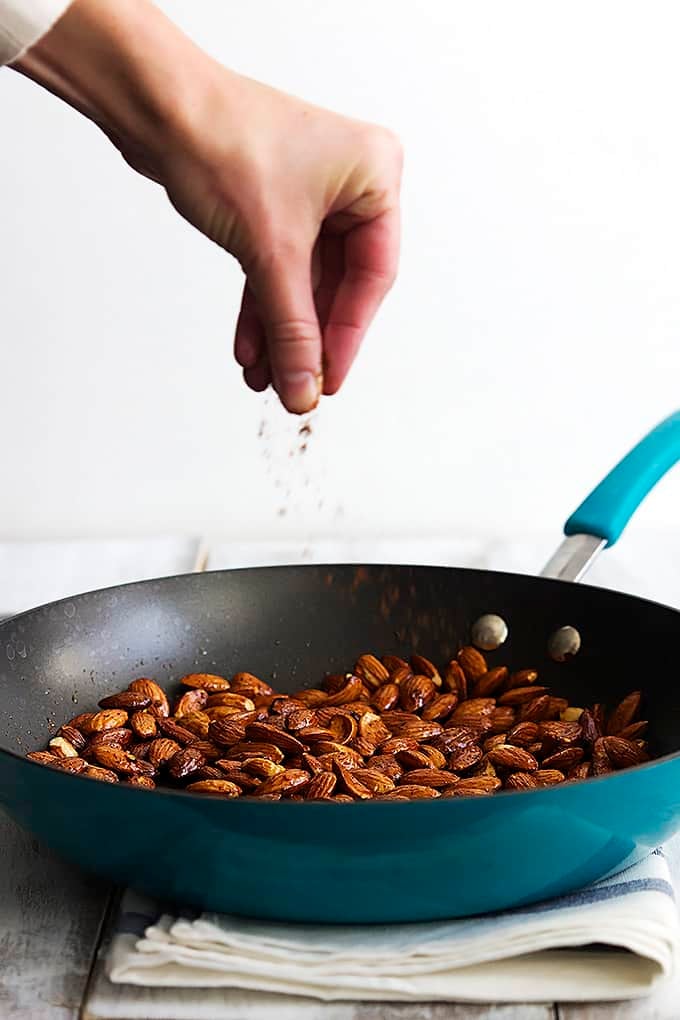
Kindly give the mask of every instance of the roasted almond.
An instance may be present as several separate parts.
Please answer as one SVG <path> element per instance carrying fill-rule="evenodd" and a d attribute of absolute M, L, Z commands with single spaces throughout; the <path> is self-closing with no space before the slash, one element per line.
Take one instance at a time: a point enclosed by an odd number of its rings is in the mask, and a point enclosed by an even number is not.
<path fill-rule="evenodd" d="M 387 667 L 377 659 L 373 654 L 364 654 L 360 656 L 355 665 L 354 670 L 355 675 L 362 680 L 371 688 L 376 688 L 387 682 L 390 677 L 390 673 Z"/>
<path fill-rule="evenodd" d="M 386 711 L 394 707 L 399 699 L 400 689 L 398 685 L 391 682 L 382 685 L 376 689 L 372 697 L 372 704 L 381 712 Z"/>
<path fill-rule="evenodd" d="M 478 796 L 490 794 L 501 787 L 501 781 L 497 777 L 491 776 L 475 776 L 477 777 L 464 778 L 460 779 L 455 785 L 452 792 L 454 796 Z"/>
<path fill-rule="evenodd" d="M 519 721 L 529 721 L 538 722 L 546 718 L 550 710 L 550 699 L 548 695 L 543 694 L 520 706 L 519 709 Z"/>
<path fill-rule="evenodd" d="M 163 734 L 183 745 L 191 744 L 197 739 L 197 735 L 192 731 L 168 718 L 161 718 L 157 720 L 158 726 Z"/>
<path fill-rule="evenodd" d="M 246 727 L 246 738 L 250 740 L 265 742 L 273 744 L 285 752 L 289 753 L 300 754 L 305 750 L 304 745 L 294 736 L 269 724 L 263 723 L 255 722 Z"/>
<path fill-rule="evenodd" d="M 337 777 L 333 772 L 327 771 L 321 771 L 315 775 L 305 790 L 305 797 L 309 800 L 321 800 L 329 798 L 336 786 L 337 782 Z"/>
<path fill-rule="evenodd" d="M 93 755 L 95 761 L 105 769 L 110 769 L 120 775 L 129 776 L 139 772 L 139 766 L 138 761 L 128 754 L 129 753 L 117 747 L 104 744 L 94 748 Z"/>
<path fill-rule="evenodd" d="M 150 713 L 144 710 L 133 712 L 130 718 L 130 725 L 135 735 L 141 740 L 153 739 L 157 732 L 157 725 L 154 716 Z"/>
<path fill-rule="evenodd" d="M 181 678 L 180 682 L 183 686 L 191 688 L 200 688 L 210 693 L 229 690 L 230 686 L 229 680 L 223 676 L 205 673 L 193 673 L 185 675 Z"/>
<path fill-rule="evenodd" d="M 534 669 L 523 669 L 512 673 L 509 678 L 506 684 L 506 689 L 525 687 L 536 683 L 538 676 L 538 671 Z"/>
<path fill-rule="evenodd" d="M 206 760 L 202 754 L 193 747 L 189 746 L 177 751 L 167 763 L 167 770 L 170 776 L 174 779 L 182 779 L 196 771 L 206 764 Z"/>
<path fill-rule="evenodd" d="M 180 745 L 175 741 L 169 738 L 163 737 L 159 737 L 151 742 L 150 746 L 147 753 L 147 759 L 155 768 L 159 768 L 162 764 L 172 758 L 176 752 L 180 750 Z"/>
<path fill-rule="evenodd" d="M 507 667 L 501 666 L 492 668 L 474 680 L 471 693 L 475 697 L 488 697 L 497 693 L 507 682 L 509 674 Z"/>
<path fill-rule="evenodd" d="M 537 723 L 528 721 L 517 724 L 508 731 L 507 738 L 507 743 L 523 747 L 527 747 L 536 742 L 539 732 Z"/>
<path fill-rule="evenodd" d="M 132 681 L 128 686 L 128 690 L 141 692 L 150 699 L 150 703 L 161 717 L 165 717 L 169 716 L 169 704 L 167 696 L 162 688 L 154 681 L 148 678 L 139 678 Z"/>
<path fill-rule="evenodd" d="M 641 696 L 641 691 L 635 691 L 625 697 L 612 712 L 607 721 L 606 728 L 606 734 L 609 736 L 619 734 L 621 730 L 630 725 L 637 714 L 640 706 Z"/>
<path fill-rule="evenodd" d="M 569 747 L 558 751 L 544 758 L 541 764 L 541 768 L 554 769 L 566 772 L 580 764 L 584 756 L 584 752 L 582 748 L 578 747 Z"/>
<path fill-rule="evenodd" d="M 205 779 L 190 783 L 186 787 L 187 790 L 195 793 L 210 794 L 230 798 L 238 797 L 241 792 L 240 788 L 235 784 L 225 779 Z"/>
<path fill-rule="evenodd" d="M 361 694 L 363 687 L 362 679 L 357 676 L 351 676 L 340 690 L 332 695 L 327 695 L 324 702 L 326 707 L 346 704 L 355 700 Z"/>
<path fill-rule="evenodd" d="M 446 756 L 438 749 L 426 744 L 422 744 L 417 747 L 421 755 L 425 755 L 429 761 L 430 767 L 437 768 L 445 768 L 446 764 Z"/>
<path fill-rule="evenodd" d="M 106 709 L 95 714 L 89 724 L 87 729 L 91 733 L 95 733 L 103 731 L 122 727 L 127 723 L 128 717 L 128 711 L 120 709 Z"/>
<path fill-rule="evenodd" d="M 405 749 L 397 753 L 396 757 L 400 764 L 406 769 L 424 769 L 433 767 L 428 755 L 420 750 Z"/>
<path fill-rule="evenodd" d="M 78 752 L 74 746 L 67 740 L 63 737 L 55 737 L 49 741 L 49 749 L 52 754 L 60 758 L 72 758 L 79 757 Z"/>
<path fill-rule="evenodd" d="M 465 646 L 459 650 L 456 657 L 458 662 L 466 676 L 468 682 L 477 680 L 489 670 L 485 656 L 477 649 L 472 646 Z"/>
<path fill-rule="evenodd" d="M 245 672 L 239 672 L 232 677 L 231 684 L 231 690 L 235 693 L 241 694 L 252 699 L 252 698 L 271 695 L 275 693 L 273 688 L 267 683 L 251 673 Z"/>
<path fill-rule="evenodd" d="M 311 777 L 306 771 L 300 770 L 287 769 L 262 783 L 255 792 L 255 795 L 259 797 L 264 795 L 275 794 L 281 796 L 288 794 L 301 789 L 311 782 Z"/>
<path fill-rule="evenodd" d="M 534 774 L 525 772 L 514 772 L 507 776 L 505 782 L 505 788 L 512 789 L 533 789 L 540 785 Z"/>
<path fill-rule="evenodd" d="M 453 753 L 449 759 L 449 768 L 454 772 L 462 772 L 474 766 L 480 762 L 483 756 L 482 749 L 476 744 L 469 744 L 469 745 Z"/>
<path fill-rule="evenodd" d="M 541 722 L 539 726 L 539 736 L 542 738 L 549 737 L 561 746 L 565 746 L 574 744 L 580 739 L 582 731 L 580 722 L 563 722 L 556 720 Z"/>
<path fill-rule="evenodd" d="M 81 751 L 84 747 L 86 743 L 86 739 L 79 729 L 71 725 L 67 725 L 61 726 L 57 733 L 57 736 L 62 737 L 68 741 L 77 751 Z"/>
<path fill-rule="evenodd" d="M 548 688 L 535 686 L 528 686 L 513 688 L 507 691 L 499 697 L 498 701 L 499 705 L 506 705 L 517 706 L 526 704 L 541 695 L 545 694 Z"/>
<path fill-rule="evenodd" d="M 592 748 L 592 772 L 593 776 L 603 775 L 612 771 L 612 764 L 602 737 L 598 737 L 595 741 Z"/>
<path fill-rule="evenodd" d="M 99 706 L 104 709 L 123 709 L 130 711 L 144 708 L 151 704 L 151 698 L 143 692 L 138 690 L 127 690 L 105 697 L 99 701 Z"/>
<path fill-rule="evenodd" d="M 390 792 L 395 786 L 393 779 L 380 769 L 364 768 L 351 771 L 352 776 L 374 795 Z"/>
<path fill-rule="evenodd" d="M 407 800 L 432 799 L 440 796 L 439 791 L 431 786 L 425 786 L 414 784 L 406 784 L 396 787 L 394 791 L 383 795 L 385 799 L 396 800 L 406 799 Z"/>
<path fill-rule="evenodd" d="M 258 778 L 263 779 L 268 779 L 285 771 L 284 766 L 267 758 L 261 757 L 253 757 L 245 760 L 242 766 L 243 771 L 253 775 Z"/>
<path fill-rule="evenodd" d="M 204 689 L 199 688 L 188 690 L 178 698 L 174 706 L 174 716 L 178 719 L 183 716 L 205 708 L 209 700 L 209 695 Z"/>
<path fill-rule="evenodd" d="M 453 772 L 446 770 L 441 770 L 430 768 L 416 769 L 405 772 L 399 781 L 400 786 L 408 785 L 427 786 L 439 789 L 452 785 L 458 778 Z M 357 770 L 357 775 L 362 770 Z"/>
<path fill-rule="evenodd" d="M 402 683 L 399 689 L 399 698 L 402 708 L 408 712 L 416 712 L 435 698 L 436 694 L 436 687 L 432 680 L 423 675 L 414 675 Z"/>
<path fill-rule="evenodd" d="M 488 758 L 495 765 L 515 771 L 524 771 L 528 772 L 535 771 L 538 767 L 538 763 L 535 757 L 525 749 L 510 744 L 506 744 L 495 748 L 488 752 Z"/>
<path fill-rule="evenodd" d="M 554 785 L 562 782 L 565 780 L 565 776 L 562 771 L 555 769 L 547 769 L 541 768 L 534 773 L 537 780 L 541 785 Z"/>
<path fill-rule="evenodd" d="M 118 776 L 114 771 L 99 766 L 87 765 L 81 772 L 81 774 L 90 778 L 105 782 L 114 783 L 118 782 Z"/>
<path fill-rule="evenodd" d="M 201 739 L 207 739 L 209 734 L 209 729 L 211 722 L 211 718 L 203 711 L 198 710 L 189 712 L 181 717 L 181 725 L 184 729 L 188 730 Z"/>
<path fill-rule="evenodd" d="M 456 693 L 451 692 L 438 695 L 424 707 L 420 717 L 427 721 L 442 721 L 448 718 L 456 708 L 459 700 Z"/>
<path fill-rule="evenodd" d="M 402 658 L 398 656 L 388 654 L 382 656 L 381 661 L 390 674 L 396 669 L 409 668 L 409 664 Z"/>
<path fill-rule="evenodd" d="M 241 743 L 245 738 L 246 732 L 246 728 L 238 723 L 231 722 L 228 718 L 219 718 L 211 721 L 209 726 L 208 735 L 209 739 L 217 745 L 229 747 Z"/>
<path fill-rule="evenodd" d="M 489 714 L 490 724 L 490 732 L 493 734 L 506 732 L 515 724 L 516 714 L 515 708 L 511 706 L 501 706 L 496 708 Z"/>
<path fill-rule="evenodd" d="M 639 764 L 642 760 L 640 749 L 636 744 L 629 740 L 613 735 L 603 737 L 603 745 L 609 759 L 616 769 L 620 769 L 629 767 Z"/>
<path fill-rule="evenodd" d="M 410 659 L 410 664 L 414 674 L 422 675 L 430 679 L 436 688 L 442 687 L 442 680 L 438 670 L 430 660 L 419 654 L 413 654 Z"/>
<path fill-rule="evenodd" d="M 449 663 L 444 672 L 443 679 L 443 686 L 452 692 L 457 694 L 461 700 L 467 698 L 467 678 L 460 664 L 454 659 Z"/>

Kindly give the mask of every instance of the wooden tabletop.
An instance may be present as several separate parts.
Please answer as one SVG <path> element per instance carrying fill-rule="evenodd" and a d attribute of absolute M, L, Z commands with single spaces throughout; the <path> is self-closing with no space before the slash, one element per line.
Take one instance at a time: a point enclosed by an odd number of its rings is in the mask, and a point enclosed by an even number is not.
<path fill-rule="evenodd" d="M 57 857 L 0 813 L 0 1010 L 2 1020 L 106 1020 L 100 1008 L 108 914 L 115 891 L 107 882 L 91 877 Z M 198 544 L 192 540 L 163 542 L 128 542 L 0 545 L 0 615 L 67 594 L 138 578 L 191 570 Z M 567 1003 L 523 1004 L 387 1004 L 315 1003 L 313 1020 L 578 1020 L 676 1020 L 680 1015 L 680 986 L 675 981 L 650 999 L 628 1003 L 575 1005 Z M 238 992 L 242 1008 L 240 1020 L 257 1020 L 264 1016 L 246 994 Z M 233 562 L 234 550 L 224 549 L 211 556 L 211 567 Z"/>

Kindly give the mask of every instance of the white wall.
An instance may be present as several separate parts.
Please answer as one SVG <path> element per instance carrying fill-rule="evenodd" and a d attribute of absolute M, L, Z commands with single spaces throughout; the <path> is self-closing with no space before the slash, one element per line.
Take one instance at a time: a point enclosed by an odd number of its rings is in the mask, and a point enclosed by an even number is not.
<path fill-rule="evenodd" d="M 213 531 L 232 536 L 446 532 L 557 528 L 591 483 L 647 427 L 680 404 L 680 123 L 680 7 L 675 3 L 513 1 L 274 0 L 167 0 L 163 6 L 210 50 L 236 69 L 350 114 L 386 122 L 405 143 L 404 246 L 400 278 L 343 393 L 322 404 L 306 455 L 296 453 L 295 423 L 243 387 L 229 349 L 241 278 L 235 264 L 180 221 L 156 186 L 134 176 L 97 130 L 15 73 L 0 71 L 0 295 L 2 342 L 0 536 L 11 537 Z M 675 524 L 680 500 L 680 470 L 652 496 L 641 512 L 638 527 Z"/>

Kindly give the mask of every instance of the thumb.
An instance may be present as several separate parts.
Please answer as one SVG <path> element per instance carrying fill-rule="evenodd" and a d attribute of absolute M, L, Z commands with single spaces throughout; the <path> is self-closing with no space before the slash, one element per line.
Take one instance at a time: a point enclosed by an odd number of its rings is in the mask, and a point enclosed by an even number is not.
<path fill-rule="evenodd" d="M 311 249 L 286 248 L 285 252 L 274 254 L 254 267 L 249 275 L 248 282 L 256 297 L 260 315 L 265 332 L 273 382 L 280 399 L 288 411 L 299 414 L 307 413 L 317 405 L 322 389 L 322 339 L 313 296 L 311 273 Z"/>

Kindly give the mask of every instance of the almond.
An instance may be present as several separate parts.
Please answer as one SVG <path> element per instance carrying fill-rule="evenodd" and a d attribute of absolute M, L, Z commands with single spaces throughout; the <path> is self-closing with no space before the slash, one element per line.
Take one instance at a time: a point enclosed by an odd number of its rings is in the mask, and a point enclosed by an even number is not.
<path fill-rule="evenodd" d="M 534 774 L 520 771 L 509 774 L 505 781 L 505 788 L 512 789 L 532 789 L 538 787 L 539 783 Z"/>
<path fill-rule="evenodd" d="M 171 758 L 180 749 L 180 745 L 174 740 L 164 737 L 160 737 L 152 741 L 147 754 L 147 760 L 151 762 L 155 768 L 159 768 L 162 764 Z"/>
<path fill-rule="evenodd" d="M 381 712 L 389 710 L 399 701 L 400 687 L 392 681 L 382 685 L 375 690 L 372 699 L 372 703 L 377 710 Z"/>
<path fill-rule="evenodd" d="M 183 748 L 175 753 L 167 762 L 167 769 L 170 776 L 174 779 L 182 779 L 191 774 L 206 764 L 206 760 L 202 754 L 193 747 L 189 746 Z"/>
<path fill-rule="evenodd" d="M 472 685 L 472 695 L 475 697 L 487 697 L 497 693 L 506 684 L 509 674 L 507 667 L 502 666 L 493 668 L 475 679 Z"/>
<path fill-rule="evenodd" d="M 387 667 L 371 654 L 364 654 L 360 656 L 355 665 L 354 671 L 355 675 L 365 681 L 370 688 L 376 688 L 389 681 L 390 673 Z"/>
<path fill-rule="evenodd" d="M 640 749 L 632 742 L 628 740 L 617 736 L 611 735 L 603 738 L 603 745 L 609 759 L 616 769 L 626 768 L 639 764 L 642 760 Z"/>
<path fill-rule="evenodd" d="M 269 794 L 275 794 L 283 796 L 296 790 L 300 790 L 310 783 L 311 779 L 310 775 L 305 771 L 288 769 L 272 777 L 261 784 L 255 793 L 258 797 Z"/>
<path fill-rule="evenodd" d="M 128 690 L 141 692 L 150 699 L 151 704 L 160 716 L 165 717 L 169 716 L 169 703 L 166 695 L 162 688 L 154 681 L 148 678 L 139 678 L 131 682 L 128 686 Z"/>
<path fill-rule="evenodd" d="M 321 771 L 315 775 L 305 790 L 305 796 L 307 800 L 321 800 L 329 798 L 336 786 L 337 782 L 337 778 L 334 773 L 327 771 Z"/>
<path fill-rule="evenodd" d="M 436 688 L 442 687 L 442 680 L 437 669 L 431 661 L 421 655 L 413 654 L 410 660 L 410 664 L 414 674 L 422 675 L 430 679 Z"/>
<path fill-rule="evenodd" d="M 447 770 L 441 770 L 430 768 L 423 769 L 414 769 L 403 774 L 400 781 L 401 786 L 408 785 L 427 786 L 435 788 L 443 788 L 452 785 L 458 778 L 455 774 Z M 355 774 L 359 774 L 361 770 L 357 770 Z"/>
<path fill-rule="evenodd" d="M 192 688 L 200 688 L 210 693 L 229 690 L 230 686 L 229 680 L 222 676 L 204 673 L 192 673 L 181 678 L 180 683 L 185 686 Z"/>
<path fill-rule="evenodd" d="M 453 693 L 456 693 L 461 700 L 467 698 L 467 678 L 460 664 L 454 659 L 448 665 L 444 673 L 443 680 L 443 686 Z"/>
<path fill-rule="evenodd" d="M 152 739 L 157 734 L 157 727 L 155 718 L 152 714 L 144 710 L 140 710 L 133 713 L 130 718 L 130 725 L 135 735 L 141 740 Z"/>
<path fill-rule="evenodd" d="M 606 734 L 609 736 L 619 734 L 621 730 L 630 725 L 636 716 L 640 706 L 641 696 L 641 691 L 634 691 L 623 699 L 610 715 L 606 725 Z"/>
<path fill-rule="evenodd" d="M 526 704 L 537 698 L 541 695 L 545 694 L 548 688 L 535 686 L 527 686 L 513 688 L 502 694 L 498 700 L 499 705 L 506 705 L 517 706 Z"/>
<path fill-rule="evenodd" d="M 231 681 L 231 690 L 235 693 L 241 694 L 252 699 L 256 697 L 267 696 L 274 694 L 274 689 L 267 683 L 251 673 L 245 672 L 239 672 L 234 675 Z"/>
<path fill-rule="evenodd" d="M 526 771 L 530 772 L 538 769 L 538 763 L 533 755 L 523 748 L 508 744 L 494 748 L 488 754 L 488 758 L 494 765 L 510 769 L 514 771 Z"/>
<path fill-rule="evenodd" d="M 483 754 L 482 750 L 477 744 L 471 744 L 466 747 L 453 753 L 449 759 L 449 768 L 455 772 L 462 772 L 472 767 L 477 764 L 482 760 Z"/>
<path fill-rule="evenodd" d="M 105 730 L 116 729 L 126 725 L 128 718 L 128 711 L 120 709 L 108 709 L 95 713 L 88 726 L 89 733 L 97 733 Z"/>
<path fill-rule="evenodd" d="M 130 711 L 144 708 L 151 704 L 151 698 L 144 692 L 137 690 L 127 690 L 104 698 L 99 701 L 100 707 L 104 709 L 123 709 Z"/>
<path fill-rule="evenodd" d="M 191 783 L 187 785 L 186 789 L 192 792 L 217 795 L 224 797 L 231 798 L 238 797 L 241 792 L 240 788 L 234 783 L 224 779 L 207 779 Z"/>
<path fill-rule="evenodd" d="M 198 688 L 186 691 L 176 702 L 174 706 L 174 715 L 176 719 L 204 708 L 207 704 L 209 700 L 209 695 L 204 689 Z"/>
<path fill-rule="evenodd" d="M 541 768 L 534 773 L 537 780 L 541 785 L 554 785 L 562 782 L 565 780 L 565 776 L 562 771 L 554 769 L 547 769 Z"/>
<path fill-rule="evenodd" d="M 402 708 L 408 712 L 417 712 L 425 705 L 433 700 L 436 695 L 436 688 L 432 680 L 423 675 L 414 675 L 401 684 L 399 697 Z"/>
<path fill-rule="evenodd" d="M 523 747 L 527 747 L 536 742 L 539 732 L 537 723 L 527 721 L 516 724 L 507 734 L 507 743 Z"/>

